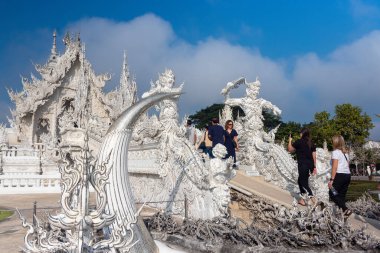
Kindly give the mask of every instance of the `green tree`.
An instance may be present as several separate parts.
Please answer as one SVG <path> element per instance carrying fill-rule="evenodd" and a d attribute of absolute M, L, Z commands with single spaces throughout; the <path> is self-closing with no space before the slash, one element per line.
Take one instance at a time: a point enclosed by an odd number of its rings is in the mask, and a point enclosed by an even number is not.
<path fill-rule="evenodd" d="M 288 140 L 289 134 L 292 134 L 293 140 L 293 141 L 298 139 L 299 138 L 299 134 L 301 130 L 302 126 L 301 124 L 293 121 L 288 121 L 290 122 L 282 122 L 276 134 L 276 140 L 279 141 L 285 140 L 286 143 Z"/>
<path fill-rule="evenodd" d="M 271 112 L 273 111 L 266 110 L 264 109 L 262 113 L 262 114 L 264 118 L 263 122 L 264 126 L 264 130 L 266 131 L 270 131 L 271 130 L 277 126 L 281 123 L 282 123 L 280 116 L 275 115 Z"/>
<path fill-rule="evenodd" d="M 336 105 L 335 109 L 334 126 L 337 132 L 341 134 L 349 145 L 360 144 L 364 144 L 365 140 L 369 135 L 369 130 L 373 128 L 374 126 L 370 117 L 366 113 L 362 114 L 362 110 L 360 107 L 349 104 L 343 104 L 339 105 Z"/>
<path fill-rule="evenodd" d="M 224 106 L 224 104 L 214 104 L 198 111 L 194 114 L 189 116 L 189 120 L 190 118 L 194 123 L 197 128 L 201 129 L 203 128 L 209 124 L 212 118 L 217 118 L 219 117 L 219 113 L 223 110 Z M 241 116 L 245 116 L 245 115 L 243 111 L 240 107 L 232 107 L 233 118 L 236 119 L 236 118 L 238 114 Z"/>
<path fill-rule="evenodd" d="M 326 111 L 322 111 L 322 112 L 315 113 L 314 117 L 314 121 L 311 125 L 310 128 L 312 135 L 313 142 L 315 143 L 317 147 L 322 147 L 325 140 L 330 146 L 328 147 L 331 148 L 331 143 L 330 141 L 332 137 L 336 132 L 333 119 L 330 118 L 330 114 Z"/>

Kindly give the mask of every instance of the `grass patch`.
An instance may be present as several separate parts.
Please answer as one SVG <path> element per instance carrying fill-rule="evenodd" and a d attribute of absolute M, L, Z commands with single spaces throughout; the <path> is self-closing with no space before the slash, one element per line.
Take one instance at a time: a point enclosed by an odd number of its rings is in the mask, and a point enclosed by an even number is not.
<path fill-rule="evenodd" d="M 364 194 L 362 193 L 364 193 L 370 190 L 377 190 L 377 188 L 378 182 L 372 181 L 351 181 L 350 185 L 349 186 L 348 191 L 346 196 L 346 200 L 349 201 L 354 201 L 356 200 Z M 375 193 L 374 195 L 372 195 L 373 198 L 378 201 L 378 197 Z"/>
<path fill-rule="evenodd" d="M 8 210 L 0 210 L 0 221 L 1 221 L 5 219 L 13 214 L 13 212 Z"/>

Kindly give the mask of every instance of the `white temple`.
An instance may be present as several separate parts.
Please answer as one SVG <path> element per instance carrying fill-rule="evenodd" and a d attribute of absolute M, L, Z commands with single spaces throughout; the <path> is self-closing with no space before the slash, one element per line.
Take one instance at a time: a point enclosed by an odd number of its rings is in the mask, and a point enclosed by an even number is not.
<path fill-rule="evenodd" d="M 23 171 L 32 172 L 40 171 L 41 168 L 18 166 L 16 160 L 8 157 L 21 156 L 42 156 L 43 172 L 48 173 L 57 172 L 56 166 L 52 168 L 50 161 L 54 160 L 55 148 L 83 147 L 85 130 L 88 134 L 90 150 L 97 151 L 101 141 L 109 127 L 121 112 L 136 102 L 136 83 L 130 76 L 125 53 L 119 87 L 108 93 L 103 92 L 104 85 L 111 78 L 109 74 L 96 75 L 85 55 L 85 47 L 81 42 L 79 36 L 74 40 L 67 34 L 64 39 L 65 51 L 61 56 L 57 53 L 56 36 L 54 32 L 53 44 L 49 58 L 45 65 L 35 65 L 35 69 L 41 77 L 40 79 L 32 75 L 30 80 L 22 78 L 23 89 L 21 92 L 7 91 L 15 105 L 10 122 L 11 128 L 0 127 L 0 144 L 3 148 L 4 159 L 0 165 L 0 170 L 4 173 L 10 173 Z M 11 162 L 14 166 L 5 166 Z"/>

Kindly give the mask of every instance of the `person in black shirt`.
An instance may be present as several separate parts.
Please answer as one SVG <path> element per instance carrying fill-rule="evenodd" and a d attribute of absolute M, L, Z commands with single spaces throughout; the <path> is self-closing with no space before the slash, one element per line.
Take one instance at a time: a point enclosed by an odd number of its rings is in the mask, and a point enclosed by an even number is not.
<path fill-rule="evenodd" d="M 232 120 L 227 120 L 225 124 L 225 145 L 227 149 L 227 153 L 226 158 L 231 157 L 233 157 L 233 163 L 234 161 L 233 167 L 236 167 L 236 150 L 239 150 L 237 138 L 238 134 L 236 130 L 233 128 L 233 124 L 234 125 Z"/>
<path fill-rule="evenodd" d="M 208 134 L 209 139 L 212 141 L 212 148 L 216 146 L 217 144 L 221 144 L 224 145 L 225 141 L 224 131 L 223 127 L 219 125 L 219 121 L 217 118 L 213 118 L 212 121 L 212 125 L 209 127 Z M 210 153 L 212 158 L 214 158 L 214 156 L 212 154 L 212 149 Z"/>
<path fill-rule="evenodd" d="M 291 135 L 289 136 L 288 149 L 289 152 L 295 152 L 296 154 L 298 165 L 298 182 L 301 194 L 307 193 L 309 197 L 314 202 L 316 201 L 311 190 L 309 186 L 309 177 L 311 173 L 316 174 L 316 170 L 315 166 L 316 162 L 316 146 L 312 143 L 309 129 L 303 128 L 301 131 L 301 138 L 293 143 L 292 144 L 292 139 Z M 299 201 L 299 205 L 306 205 L 302 197 Z"/>

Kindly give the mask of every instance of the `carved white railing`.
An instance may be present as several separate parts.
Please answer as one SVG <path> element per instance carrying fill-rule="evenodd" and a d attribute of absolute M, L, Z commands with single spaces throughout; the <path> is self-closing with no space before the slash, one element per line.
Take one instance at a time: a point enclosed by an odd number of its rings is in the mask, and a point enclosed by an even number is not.
<path fill-rule="evenodd" d="M 58 173 L 58 168 L 55 162 L 51 158 L 55 158 L 60 154 L 54 150 L 46 150 L 44 144 L 40 143 L 35 143 L 32 147 L 28 148 L 12 147 L 0 147 L 0 175 L 4 174 L 17 173 L 25 173 L 44 174 L 46 173 L 51 174 Z"/>
<path fill-rule="evenodd" d="M 0 194 L 22 194 L 45 193 L 61 193 L 60 180 L 60 174 L 50 175 L 39 175 L 28 173 L 18 174 L 13 174 L 0 175 Z"/>
<path fill-rule="evenodd" d="M 148 174 L 157 176 L 158 172 L 158 165 L 157 161 L 158 145 L 157 143 L 150 143 L 152 144 L 138 145 L 133 145 L 129 147 L 128 160 L 129 171 L 130 176 L 135 177 L 140 177 L 145 175 L 143 174 Z M 141 173 L 143 175 L 137 175 Z"/>
<path fill-rule="evenodd" d="M 49 165 L 42 164 L 42 175 L 40 175 L 40 168 L 41 164 L 40 153 L 43 149 L 40 145 L 39 150 L 25 149 L 3 148 L 1 154 L 3 170 L 4 175 L 0 175 L 0 194 L 23 194 L 46 193 L 60 193 L 60 175 L 58 172 L 58 165 L 53 163 Z M 129 171 L 132 177 L 144 177 L 150 175 L 157 177 L 157 167 L 158 167 L 156 159 L 157 146 L 156 142 L 148 145 L 130 147 L 129 166 Z M 46 172 L 48 166 L 52 167 Z M 92 186 L 89 191 L 93 191 Z"/>

